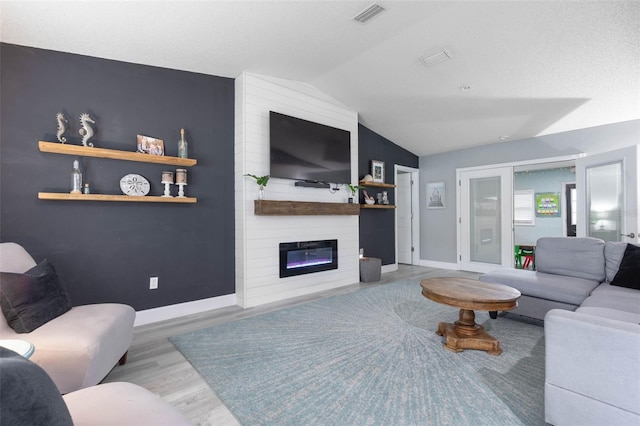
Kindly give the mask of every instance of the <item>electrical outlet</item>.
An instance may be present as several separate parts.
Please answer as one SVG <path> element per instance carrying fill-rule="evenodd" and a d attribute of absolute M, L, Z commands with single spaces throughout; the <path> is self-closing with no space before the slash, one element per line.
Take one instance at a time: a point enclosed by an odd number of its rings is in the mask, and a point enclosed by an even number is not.
<path fill-rule="evenodd" d="M 158 287 L 158 277 L 150 277 L 149 285 L 149 289 L 157 289 Z"/>

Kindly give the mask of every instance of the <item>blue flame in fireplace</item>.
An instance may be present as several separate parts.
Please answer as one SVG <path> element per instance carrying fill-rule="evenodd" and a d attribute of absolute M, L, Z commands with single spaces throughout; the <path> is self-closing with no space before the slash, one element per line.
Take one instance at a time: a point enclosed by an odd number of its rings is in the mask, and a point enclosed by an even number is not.
<path fill-rule="evenodd" d="M 291 269 L 307 267 L 320 265 L 331 264 L 332 262 L 332 248 L 326 248 L 306 249 L 290 251 L 287 254 L 287 269 Z"/>

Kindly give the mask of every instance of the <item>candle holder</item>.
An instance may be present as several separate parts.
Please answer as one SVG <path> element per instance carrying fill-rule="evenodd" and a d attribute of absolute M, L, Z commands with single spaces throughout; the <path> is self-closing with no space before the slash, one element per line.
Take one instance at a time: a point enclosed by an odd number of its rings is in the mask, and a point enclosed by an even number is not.
<path fill-rule="evenodd" d="M 165 185 L 164 191 L 164 195 L 163 193 L 162 197 L 172 197 L 170 193 L 170 185 L 174 183 L 173 176 L 173 172 L 169 171 L 163 171 L 162 174 L 161 183 Z"/>
<path fill-rule="evenodd" d="M 188 185 L 185 183 L 177 183 L 176 185 L 180 186 L 179 187 L 179 189 L 177 197 L 180 198 L 186 198 L 185 194 L 184 193 L 184 186 Z"/>
<path fill-rule="evenodd" d="M 178 196 L 176 197 L 181 198 L 185 198 L 184 191 L 184 186 L 187 185 L 187 173 L 186 169 L 176 169 L 176 183 L 179 187 Z"/>

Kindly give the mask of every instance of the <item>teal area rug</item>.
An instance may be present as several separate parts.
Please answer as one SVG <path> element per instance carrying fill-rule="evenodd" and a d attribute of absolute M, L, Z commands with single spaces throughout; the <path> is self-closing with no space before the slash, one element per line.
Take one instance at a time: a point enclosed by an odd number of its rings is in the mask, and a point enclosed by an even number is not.
<path fill-rule="evenodd" d="M 504 317 L 491 321 L 487 312 L 476 312 L 476 321 L 501 342 L 502 356 L 492 356 L 483 351 L 467 350 L 457 354 L 444 349 L 441 337 L 435 334 L 439 321 L 454 322 L 458 316 L 458 309 L 430 301 L 423 297 L 418 281 L 401 281 L 312 302 L 170 338 L 243 425 L 544 425 L 544 347 L 543 328 L 538 325 Z"/>

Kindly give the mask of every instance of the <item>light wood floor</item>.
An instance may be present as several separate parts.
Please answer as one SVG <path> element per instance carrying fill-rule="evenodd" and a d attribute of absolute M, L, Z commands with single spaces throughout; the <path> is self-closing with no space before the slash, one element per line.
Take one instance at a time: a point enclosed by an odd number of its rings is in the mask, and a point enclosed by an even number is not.
<path fill-rule="evenodd" d="M 159 395 L 168 402 L 180 410 L 197 425 L 236 425 L 240 424 L 179 351 L 168 341 L 168 337 L 252 316 L 319 299 L 357 291 L 366 288 L 404 279 L 421 279 L 439 276 L 458 276 L 477 278 L 479 274 L 415 266 L 400 265 L 398 271 L 383 274 L 380 281 L 373 283 L 359 283 L 328 291 L 253 308 L 243 309 L 237 306 L 224 308 L 142 326 L 135 328 L 133 340 L 126 365 L 115 367 L 102 382 L 126 381 L 140 385 Z"/>

